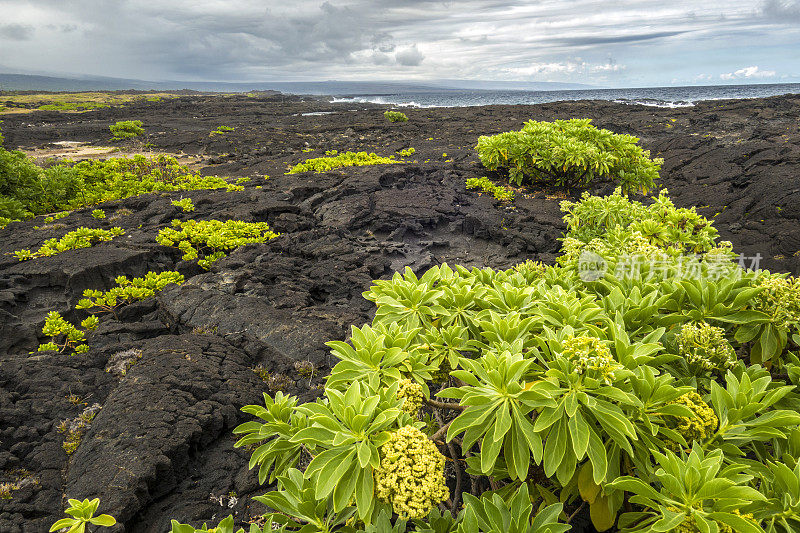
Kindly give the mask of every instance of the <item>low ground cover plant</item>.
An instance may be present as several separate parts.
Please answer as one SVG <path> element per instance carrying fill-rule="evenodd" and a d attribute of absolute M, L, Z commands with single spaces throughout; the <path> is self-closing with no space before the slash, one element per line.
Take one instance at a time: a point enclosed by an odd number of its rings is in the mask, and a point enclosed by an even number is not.
<path fill-rule="evenodd" d="M 383 116 L 391 122 L 404 122 L 408 121 L 407 115 L 401 112 L 393 111 L 386 111 Z"/>
<path fill-rule="evenodd" d="M 54 238 L 46 240 L 38 250 L 34 252 L 27 249 L 17 250 L 12 253 L 21 261 L 29 260 L 39 257 L 49 257 L 70 250 L 90 247 L 101 242 L 109 241 L 125 233 L 123 229 L 119 227 L 114 227 L 109 230 L 81 227 L 73 231 L 66 233 L 62 238 L 58 239 Z"/>
<path fill-rule="evenodd" d="M 127 121 L 119 121 L 108 127 L 113 135 L 113 140 L 122 140 L 128 138 L 139 136 L 144 134 L 143 123 L 139 120 L 131 120 Z"/>
<path fill-rule="evenodd" d="M 209 134 L 209 136 L 222 135 L 226 133 L 234 131 L 235 128 L 223 125 L 218 127 Z"/>
<path fill-rule="evenodd" d="M 232 250 L 242 245 L 256 243 L 264 243 L 281 235 L 271 231 L 268 224 L 264 222 L 251 223 L 235 220 L 222 221 L 218 220 L 199 221 L 191 219 L 186 221 L 173 220 L 172 227 L 160 230 L 156 240 L 161 245 L 175 247 L 182 251 L 184 260 L 196 260 L 200 266 L 207 269 L 215 262 L 224 257 Z"/>
<path fill-rule="evenodd" d="M 596 181 L 615 181 L 626 191 L 647 191 L 653 188 L 663 159 L 651 159 L 649 152 L 638 146 L 638 138 L 628 135 L 615 134 L 611 131 L 594 127 L 589 119 L 570 119 L 550 122 L 528 120 L 520 131 L 480 137 L 476 147 L 480 161 L 488 169 L 493 171 L 504 170 L 508 172 L 509 179 L 517 185 L 540 183 L 571 187 L 582 187 Z"/>
<path fill-rule="evenodd" d="M 99 92 L 86 92 L 82 93 L 65 93 L 49 94 L 45 93 L 33 94 L 6 94 L 2 96 L 6 109 L 0 108 L 0 112 L 5 110 L 18 112 L 22 110 L 30 111 L 41 110 L 68 112 L 82 112 L 114 106 L 124 106 L 137 101 L 161 101 L 168 98 L 176 98 L 177 95 L 166 93 L 130 94 Z"/>
<path fill-rule="evenodd" d="M 181 209 L 184 212 L 191 212 L 195 210 L 195 207 L 191 199 L 192 198 L 181 198 L 183 199 L 171 201 L 171 204 L 176 207 Z"/>
<path fill-rule="evenodd" d="M 288 174 L 293 174 L 303 172 L 325 172 L 345 167 L 358 166 L 363 166 L 402 163 L 392 156 L 388 157 L 380 156 L 374 153 L 360 152 L 349 152 L 339 153 L 331 150 L 330 154 L 323 157 L 308 159 L 296 165 L 289 170 Z"/>
<path fill-rule="evenodd" d="M 484 192 L 492 194 L 497 201 L 513 201 L 514 197 L 514 192 L 509 187 L 499 186 L 495 184 L 486 177 L 479 178 L 470 178 L 466 180 L 466 189 L 478 189 Z"/>
<path fill-rule="evenodd" d="M 161 273 L 149 272 L 143 277 L 130 279 L 125 276 L 118 276 L 115 280 L 117 286 L 107 291 L 87 289 L 83 292 L 83 297 L 74 308 L 86 310 L 96 313 L 108 312 L 117 317 L 116 312 L 119 307 L 130 303 L 134 301 L 149 298 L 170 284 L 180 285 L 184 280 L 184 276 L 175 271 L 165 271 Z"/>
<path fill-rule="evenodd" d="M 57 310 L 48 313 L 42 333 L 51 339 L 47 342 L 39 345 L 38 351 L 51 351 L 78 353 L 88 352 L 87 333 L 95 330 L 99 324 L 98 313 L 111 313 L 117 319 L 117 312 L 122 306 L 151 297 L 171 284 L 181 285 L 185 277 L 176 271 L 164 271 L 159 273 L 149 272 L 143 277 L 130 279 L 125 276 L 115 278 L 116 286 L 106 291 L 86 289 L 81 300 L 75 305 L 75 310 L 85 310 L 92 313 L 80 322 L 81 328 L 68 321 Z"/>
<path fill-rule="evenodd" d="M 100 503 L 98 498 L 91 500 L 86 499 L 82 500 L 68 499 L 69 506 L 64 512 L 70 517 L 62 519 L 53 524 L 49 531 L 52 532 L 67 528 L 67 533 L 85 533 L 87 524 L 89 524 L 105 527 L 109 527 L 116 524 L 116 519 L 109 515 L 103 514 L 95 517 L 94 515 Z"/>
<path fill-rule="evenodd" d="M 214 176 L 203 176 L 181 165 L 173 157 L 161 155 L 151 158 L 138 155 L 131 158 L 113 158 L 103 161 L 84 161 L 76 164 L 64 163 L 44 168 L 37 165 L 21 151 L 8 151 L 0 146 L 0 228 L 14 220 L 21 220 L 36 215 L 74 209 L 99 203 L 154 192 L 224 188 L 229 191 L 241 190 L 242 186 Z"/>

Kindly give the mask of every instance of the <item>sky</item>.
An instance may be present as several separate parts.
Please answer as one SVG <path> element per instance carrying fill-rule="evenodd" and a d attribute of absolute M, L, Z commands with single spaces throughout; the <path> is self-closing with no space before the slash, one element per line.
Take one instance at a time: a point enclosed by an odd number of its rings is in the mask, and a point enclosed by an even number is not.
<path fill-rule="evenodd" d="M 427 1 L 423 0 L 179 0 L 0 0 L 0 72 L 93 75 L 151 80 L 207 81 L 238 81 L 399 80 L 454 79 L 573 82 L 608 87 L 800 82 L 800 0 L 717 1 L 569 0 L 514 1 L 508 0 Z"/>

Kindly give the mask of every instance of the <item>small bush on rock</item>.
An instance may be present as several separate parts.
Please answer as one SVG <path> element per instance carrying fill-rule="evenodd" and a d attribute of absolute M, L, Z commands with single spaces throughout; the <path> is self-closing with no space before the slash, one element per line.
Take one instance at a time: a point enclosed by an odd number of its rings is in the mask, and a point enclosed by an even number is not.
<path fill-rule="evenodd" d="M 180 208 L 184 212 L 191 212 L 195 210 L 195 207 L 191 199 L 192 198 L 181 198 L 183 199 L 173 201 L 171 202 L 173 206 Z"/>
<path fill-rule="evenodd" d="M 130 121 L 119 121 L 108 127 L 113 135 L 113 140 L 119 140 L 134 137 L 144 134 L 143 123 L 139 120 L 134 120 Z"/>
<path fill-rule="evenodd" d="M 507 132 L 492 136 L 481 136 L 476 147 L 481 163 L 491 171 L 502 169 L 508 170 L 510 180 L 518 185 L 537 183 L 574 187 L 585 186 L 595 181 L 608 180 L 618 182 L 625 191 L 639 190 L 645 193 L 653 187 L 663 159 L 650 159 L 649 152 L 639 148 L 637 137 L 615 134 L 608 130 L 596 128 L 590 124 L 591 119 L 570 119 L 551 122 L 527 121 L 520 132 Z"/>
<path fill-rule="evenodd" d="M 125 233 L 123 229 L 119 227 L 114 227 L 109 230 L 81 227 L 76 230 L 67 233 L 60 239 L 49 239 L 35 252 L 25 249 L 12 252 L 21 261 L 27 260 L 39 257 L 47 257 L 70 250 L 90 247 L 100 242 L 110 241 L 112 239 Z"/>
<path fill-rule="evenodd" d="M 289 170 L 288 174 L 292 174 L 311 171 L 319 173 L 345 167 L 358 166 L 365 166 L 385 164 L 394 164 L 401 163 L 401 161 L 395 160 L 393 156 L 387 157 L 378 156 L 377 154 L 364 152 L 348 152 L 330 156 L 309 159 L 296 165 Z"/>
<path fill-rule="evenodd" d="M 130 158 L 113 158 L 103 161 L 83 161 L 74 165 L 66 163 L 42 169 L 22 152 L 8 152 L 0 147 L 0 222 L 0 227 L 13 220 L 21 220 L 30 216 L 83 207 L 111 200 L 116 200 L 153 192 L 208 189 L 243 190 L 242 186 L 214 176 L 203 176 L 180 164 L 173 157 L 160 155 L 151 159 L 141 155 Z"/>
<path fill-rule="evenodd" d="M 496 185 L 486 177 L 479 178 L 470 178 L 466 180 L 466 189 L 479 189 L 494 196 L 497 201 L 513 201 L 514 197 L 514 193 L 510 188 Z"/>
<path fill-rule="evenodd" d="M 184 222 L 173 220 L 172 227 L 160 230 L 156 241 L 164 246 L 176 247 L 182 251 L 184 260 L 192 260 L 197 259 L 200 266 L 207 269 L 215 262 L 225 256 L 232 250 L 242 245 L 256 243 L 264 243 L 280 235 L 271 231 L 267 223 L 249 223 L 235 220 L 221 221 L 217 220 L 201 221 L 191 219 Z"/>
<path fill-rule="evenodd" d="M 407 115 L 401 112 L 391 111 L 384 112 L 384 117 L 388 119 L 391 122 L 404 122 L 408 121 Z"/>
<path fill-rule="evenodd" d="M 184 280 L 184 276 L 175 271 L 165 271 L 160 273 L 149 272 L 143 277 L 129 279 L 125 276 L 118 276 L 115 280 L 117 286 L 105 292 L 97 290 L 86 289 L 83 294 L 83 298 L 76 304 L 76 309 L 89 310 L 96 308 L 93 312 L 105 312 L 112 313 L 116 318 L 116 311 L 120 306 L 128 304 L 134 301 L 145 299 L 164 289 L 167 285 L 172 284 L 180 285 Z"/>

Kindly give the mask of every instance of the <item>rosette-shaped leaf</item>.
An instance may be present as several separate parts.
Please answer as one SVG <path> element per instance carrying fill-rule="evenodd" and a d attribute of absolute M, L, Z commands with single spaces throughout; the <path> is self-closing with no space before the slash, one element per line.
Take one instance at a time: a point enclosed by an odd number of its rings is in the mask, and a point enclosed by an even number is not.
<path fill-rule="evenodd" d="M 541 437 L 535 432 L 530 414 L 535 408 L 547 406 L 555 408 L 556 404 L 547 392 L 540 391 L 538 387 L 529 387 L 521 380 L 534 361 L 524 358 L 522 354 L 503 353 L 499 354 L 488 353 L 476 360 L 462 358 L 458 361 L 464 370 L 452 371 L 451 375 L 465 382 L 466 386 L 449 388 L 437 394 L 445 398 L 458 398 L 461 404 L 468 407 L 450 424 L 446 438 L 450 440 L 464 432 L 462 448 L 467 450 L 480 439 L 481 443 L 480 460 L 480 471 L 491 474 L 502 450 L 510 475 L 516 479 L 526 479 L 531 458 L 537 463 L 541 461 L 543 450 Z"/>

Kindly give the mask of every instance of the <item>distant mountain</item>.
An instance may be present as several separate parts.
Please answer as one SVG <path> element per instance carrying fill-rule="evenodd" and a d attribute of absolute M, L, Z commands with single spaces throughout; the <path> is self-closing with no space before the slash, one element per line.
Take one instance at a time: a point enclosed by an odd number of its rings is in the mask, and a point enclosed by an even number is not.
<path fill-rule="evenodd" d="M 545 91 L 594 88 L 593 86 L 573 83 L 485 81 L 475 80 L 433 80 L 418 82 L 377 81 L 373 82 L 343 81 L 336 80 L 307 82 L 208 82 L 152 81 L 104 77 L 77 77 L 73 78 L 23 74 L 0 74 L 0 90 L 11 91 L 80 91 L 103 90 L 180 90 L 184 89 L 211 92 L 240 92 L 274 90 L 294 94 L 331 95 L 373 95 L 399 93 L 415 93 L 448 90 L 540 90 Z"/>
<path fill-rule="evenodd" d="M 552 82 L 501 81 L 467 80 L 459 80 L 445 79 L 443 80 L 437 80 L 429 83 L 446 88 L 452 88 L 472 90 L 512 91 L 516 90 L 533 91 L 583 90 L 604 88 L 599 86 L 576 83 Z"/>

